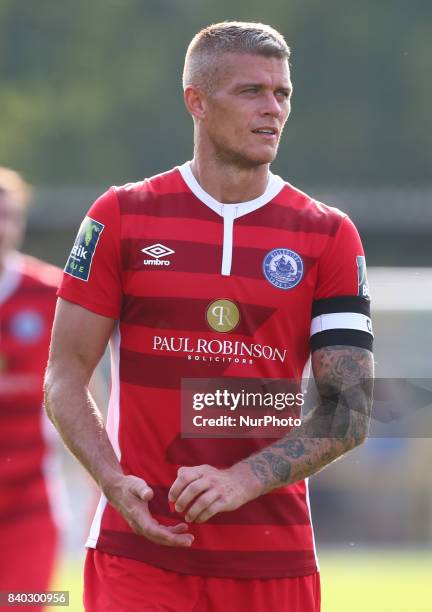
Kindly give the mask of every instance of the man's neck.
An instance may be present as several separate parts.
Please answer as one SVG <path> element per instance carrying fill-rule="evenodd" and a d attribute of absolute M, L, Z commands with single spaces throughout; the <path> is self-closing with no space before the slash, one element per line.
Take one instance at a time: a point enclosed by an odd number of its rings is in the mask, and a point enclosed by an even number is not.
<path fill-rule="evenodd" d="M 265 192 L 269 178 L 269 164 L 264 164 L 250 168 L 240 168 L 235 166 L 222 163 L 215 160 L 210 161 L 204 160 L 198 155 L 195 156 L 191 163 L 191 170 L 195 178 L 203 189 L 215 199 L 219 202 L 228 204 L 233 203 L 247 202 L 259 197 Z"/>

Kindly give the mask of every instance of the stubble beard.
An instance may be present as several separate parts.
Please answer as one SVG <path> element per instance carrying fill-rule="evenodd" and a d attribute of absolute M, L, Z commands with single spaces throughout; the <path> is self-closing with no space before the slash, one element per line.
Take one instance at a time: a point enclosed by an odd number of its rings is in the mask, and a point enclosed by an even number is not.
<path fill-rule="evenodd" d="M 279 145 L 279 141 L 273 155 L 269 156 L 265 159 L 254 158 L 246 154 L 241 151 L 230 148 L 225 145 L 218 143 L 214 143 L 214 150 L 216 159 L 220 164 L 234 167 L 240 170 L 249 170 L 264 165 L 270 165 L 276 157 Z"/>

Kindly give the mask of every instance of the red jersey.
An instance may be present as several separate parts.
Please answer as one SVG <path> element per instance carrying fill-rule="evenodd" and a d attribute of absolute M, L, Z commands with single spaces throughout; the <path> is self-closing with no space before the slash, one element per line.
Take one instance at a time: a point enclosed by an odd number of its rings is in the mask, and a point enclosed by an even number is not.
<path fill-rule="evenodd" d="M 300 380 L 312 348 L 334 344 L 346 344 L 371 348 L 371 332 L 363 250 L 356 229 L 344 213 L 317 202 L 272 174 L 263 195 L 252 201 L 225 205 L 204 192 L 193 176 L 188 163 L 178 168 L 138 183 L 110 189 L 94 203 L 82 225 L 68 261 L 59 296 L 118 322 L 111 341 L 112 385 L 107 430 L 125 473 L 142 477 L 155 492 L 149 508 L 158 521 L 174 525 L 180 518 L 168 505 L 167 494 L 180 466 L 207 464 L 227 468 L 271 442 L 258 439 L 187 439 L 181 437 L 180 408 L 182 378 L 289 378 Z M 206 523 L 189 525 L 196 539 L 190 549 L 159 546 L 133 533 L 121 516 L 102 497 L 86 545 L 109 553 L 143 561 L 168 570 L 198 575 L 251 578 L 289 577 L 312 574 L 317 568 L 306 481 L 302 481 L 262 496 L 232 512 L 218 514 Z"/>
<path fill-rule="evenodd" d="M 0 274 L 0 491 L 0 525 L 6 526 L 8 520 L 49 511 L 49 499 L 44 471 L 49 449 L 48 445 L 45 415 L 42 410 L 43 390 L 43 378 L 47 361 L 51 329 L 56 300 L 56 289 L 61 277 L 60 270 L 35 259 L 15 253 L 7 257 L 4 270 Z"/>

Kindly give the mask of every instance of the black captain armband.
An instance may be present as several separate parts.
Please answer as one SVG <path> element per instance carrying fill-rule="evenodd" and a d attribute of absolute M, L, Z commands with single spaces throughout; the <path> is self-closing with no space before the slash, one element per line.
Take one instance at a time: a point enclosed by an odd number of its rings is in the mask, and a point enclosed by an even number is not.
<path fill-rule="evenodd" d="M 342 296 L 318 300 L 313 303 L 310 337 L 311 349 L 313 351 L 326 346 L 341 345 L 354 346 L 372 351 L 373 345 L 373 333 L 370 315 L 370 302 L 367 298 L 356 296 Z"/>

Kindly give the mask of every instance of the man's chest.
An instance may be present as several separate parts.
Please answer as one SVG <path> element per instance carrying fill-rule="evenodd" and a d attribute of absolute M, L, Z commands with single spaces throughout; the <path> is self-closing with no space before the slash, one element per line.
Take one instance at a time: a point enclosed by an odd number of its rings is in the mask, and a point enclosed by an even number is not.
<path fill-rule="evenodd" d="M 121 319 L 123 341 L 128 346 L 141 347 L 146 353 L 181 357 L 189 360 L 205 358 L 238 358 L 241 364 L 250 366 L 259 362 L 276 362 L 283 366 L 296 355 L 302 362 L 308 353 L 311 310 L 316 278 L 316 258 L 307 242 L 286 231 L 270 230 L 242 224 L 240 219 L 233 222 L 228 232 L 223 218 L 205 222 L 186 219 L 173 221 L 165 218 L 147 218 L 147 223 L 129 228 L 121 242 L 124 299 Z"/>
<path fill-rule="evenodd" d="M 224 291 L 239 300 L 268 306 L 274 308 L 303 309 L 312 299 L 316 281 L 316 251 L 313 244 L 300 234 L 284 230 L 261 228 L 244 224 L 241 219 L 216 218 L 212 221 L 199 221 L 192 219 L 173 220 L 154 217 L 127 229 L 121 241 L 121 252 L 124 294 L 129 295 L 154 295 L 199 298 L 215 297 Z"/>

